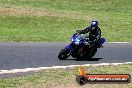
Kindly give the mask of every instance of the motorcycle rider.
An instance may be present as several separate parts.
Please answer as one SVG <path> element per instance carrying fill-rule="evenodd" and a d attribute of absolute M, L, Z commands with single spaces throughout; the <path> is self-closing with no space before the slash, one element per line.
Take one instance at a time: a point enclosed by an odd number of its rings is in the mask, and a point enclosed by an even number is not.
<path fill-rule="evenodd" d="M 83 34 L 90 33 L 88 34 L 89 40 L 86 41 L 92 46 L 92 44 L 95 48 L 98 42 L 100 42 L 101 33 L 101 29 L 97 26 L 99 25 L 98 22 L 99 21 L 91 21 L 91 25 L 83 30 L 77 30 L 78 33 Z"/>

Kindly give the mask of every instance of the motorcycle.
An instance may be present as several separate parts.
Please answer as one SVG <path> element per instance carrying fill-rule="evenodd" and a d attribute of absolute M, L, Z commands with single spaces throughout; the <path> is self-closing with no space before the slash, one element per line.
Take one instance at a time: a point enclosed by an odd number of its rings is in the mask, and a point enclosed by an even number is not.
<path fill-rule="evenodd" d="M 104 46 L 102 46 L 105 41 L 105 38 L 100 38 L 100 40 L 95 47 L 95 45 L 90 45 L 88 41 L 89 41 L 89 38 L 85 36 L 83 35 L 85 34 L 76 33 L 75 32 L 71 38 L 71 44 L 67 45 L 64 49 L 61 50 L 58 56 L 58 57 L 60 60 L 64 60 L 67 59 L 71 54 L 72 57 L 77 59 L 78 60 L 86 58 L 91 58 L 96 54 L 97 50 L 97 48 L 100 48 Z"/>

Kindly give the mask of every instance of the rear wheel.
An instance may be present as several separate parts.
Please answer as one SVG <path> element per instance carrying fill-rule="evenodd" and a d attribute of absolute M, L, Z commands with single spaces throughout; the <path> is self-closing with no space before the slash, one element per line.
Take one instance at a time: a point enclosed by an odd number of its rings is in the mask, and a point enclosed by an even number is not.
<path fill-rule="evenodd" d="M 90 58 L 91 58 L 96 54 L 97 50 L 97 48 L 96 48 L 92 50 L 91 50 L 88 56 Z"/>
<path fill-rule="evenodd" d="M 61 50 L 58 56 L 58 57 L 60 60 L 64 60 L 68 58 L 70 55 L 69 49 L 68 51 L 65 47 L 64 49 Z"/>
<path fill-rule="evenodd" d="M 95 48 L 87 52 L 86 51 L 81 54 L 82 53 L 78 52 L 77 60 L 81 60 L 89 58 L 91 58 L 96 54 L 97 50 L 97 48 Z"/>
<path fill-rule="evenodd" d="M 85 58 L 87 55 L 86 49 L 85 51 L 84 48 L 82 48 L 78 50 L 77 56 L 77 60 L 81 60 Z"/>

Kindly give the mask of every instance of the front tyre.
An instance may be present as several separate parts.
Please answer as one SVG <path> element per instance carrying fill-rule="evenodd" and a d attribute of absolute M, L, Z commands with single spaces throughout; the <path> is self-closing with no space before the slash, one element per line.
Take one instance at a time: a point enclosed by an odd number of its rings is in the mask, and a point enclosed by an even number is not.
<path fill-rule="evenodd" d="M 63 60 L 67 59 L 70 55 L 70 53 L 68 49 L 65 48 L 61 50 L 58 56 L 59 60 Z"/>

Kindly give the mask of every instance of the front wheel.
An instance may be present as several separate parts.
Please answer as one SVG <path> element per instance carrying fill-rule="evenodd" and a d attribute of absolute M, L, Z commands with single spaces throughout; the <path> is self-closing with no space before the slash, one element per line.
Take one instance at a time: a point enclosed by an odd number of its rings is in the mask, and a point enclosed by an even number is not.
<path fill-rule="evenodd" d="M 61 50 L 58 56 L 58 57 L 60 60 L 64 60 L 70 56 L 70 54 L 69 50 L 68 50 L 65 48 Z"/>

